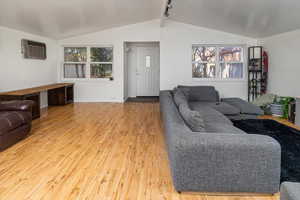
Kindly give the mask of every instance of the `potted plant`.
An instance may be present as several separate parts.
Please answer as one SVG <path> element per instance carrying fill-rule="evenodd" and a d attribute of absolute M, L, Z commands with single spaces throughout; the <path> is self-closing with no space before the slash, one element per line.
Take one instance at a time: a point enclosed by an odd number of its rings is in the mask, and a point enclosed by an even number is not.
<path fill-rule="evenodd" d="M 287 119 L 288 119 L 289 111 L 289 106 L 290 102 L 294 99 L 291 97 L 280 97 L 276 96 L 276 97 L 273 104 L 271 104 L 271 112 L 273 116 L 281 117 Z"/>
<path fill-rule="evenodd" d="M 278 96 L 276 96 L 273 103 L 270 106 L 271 111 L 272 115 L 278 117 L 282 117 L 283 115 L 283 106 L 280 102 L 280 100 Z"/>
<path fill-rule="evenodd" d="M 295 98 L 289 97 L 282 97 L 280 101 L 280 104 L 283 105 L 283 117 L 284 119 L 288 119 L 289 117 L 289 106 L 294 99 Z"/>

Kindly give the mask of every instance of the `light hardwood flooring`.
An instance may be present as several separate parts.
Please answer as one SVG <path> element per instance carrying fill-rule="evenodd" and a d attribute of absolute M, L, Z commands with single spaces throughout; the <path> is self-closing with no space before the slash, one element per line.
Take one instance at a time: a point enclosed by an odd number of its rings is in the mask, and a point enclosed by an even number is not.
<path fill-rule="evenodd" d="M 40 199 L 59 200 L 77 199 L 117 200 L 277 200 L 279 195 L 271 196 L 224 196 L 189 193 L 179 194 L 173 189 L 162 132 L 158 103 L 128 103 L 124 104 L 110 103 L 80 103 L 59 107 L 54 107 L 43 113 L 41 118 L 34 121 L 32 131 L 29 137 L 3 152 L 0 153 L 0 200 Z"/>

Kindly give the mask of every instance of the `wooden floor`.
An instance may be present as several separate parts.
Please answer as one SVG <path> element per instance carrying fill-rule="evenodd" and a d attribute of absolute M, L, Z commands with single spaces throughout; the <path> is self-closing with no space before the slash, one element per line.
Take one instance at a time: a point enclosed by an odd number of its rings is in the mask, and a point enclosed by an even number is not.
<path fill-rule="evenodd" d="M 42 118 L 34 121 L 31 135 L 26 139 L 5 151 L 0 153 L 0 200 L 44 199 L 57 200 L 79 199 L 112 200 L 116 199 L 125 200 L 258 200 L 277 200 L 279 196 L 211 196 L 202 194 L 179 194 L 173 189 L 162 133 L 158 103 L 128 103 L 124 104 L 104 103 L 82 103 L 61 107 L 54 107 L 43 113 Z"/>

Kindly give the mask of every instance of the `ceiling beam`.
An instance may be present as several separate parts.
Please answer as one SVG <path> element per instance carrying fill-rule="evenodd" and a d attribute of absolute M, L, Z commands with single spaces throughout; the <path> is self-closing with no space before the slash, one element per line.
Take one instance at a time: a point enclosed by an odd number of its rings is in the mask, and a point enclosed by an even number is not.
<path fill-rule="evenodd" d="M 165 16 L 165 13 L 168 6 L 168 0 L 164 0 L 162 1 L 163 3 L 161 12 L 160 23 L 160 27 L 164 27 L 166 19 L 167 19 L 167 16 Z"/>

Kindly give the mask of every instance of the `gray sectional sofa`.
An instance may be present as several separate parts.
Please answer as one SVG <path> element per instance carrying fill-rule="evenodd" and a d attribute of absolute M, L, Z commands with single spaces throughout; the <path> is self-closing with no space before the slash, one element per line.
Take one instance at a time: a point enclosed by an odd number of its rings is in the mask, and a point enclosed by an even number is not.
<path fill-rule="evenodd" d="M 189 87 L 191 86 L 180 86 L 174 91 L 160 91 L 160 108 L 164 127 L 165 139 L 173 181 L 176 190 L 180 192 L 188 191 L 201 192 L 221 192 L 225 193 L 229 192 L 248 193 L 268 193 L 273 194 L 278 192 L 280 181 L 280 173 L 281 151 L 280 145 L 273 139 L 269 137 L 261 135 L 250 135 L 235 127 L 229 119 L 234 118 L 242 119 L 247 118 L 254 118 L 261 113 L 260 109 L 240 99 L 226 99 L 220 100 L 218 93 L 213 87 L 207 86 Z M 178 106 L 174 100 L 174 96 L 179 89 L 184 94 L 191 113 L 199 120 L 192 121 L 201 124 L 201 131 L 192 131 L 190 126 L 185 122 L 191 119 L 183 119 L 182 115 L 179 111 Z M 184 104 L 184 98 L 182 98 L 180 103 Z M 189 111 L 184 114 L 185 118 Z M 250 109 L 249 113 L 244 111 Z M 185 107 L 180 106 L 181 110 Z"/>
<path fill-rule="evenodd" d="M 280 191 L 280 200 L 300 200 L 300 183 L 290 182 L 285 182 L 283 183 L 282 183 Z"/>

